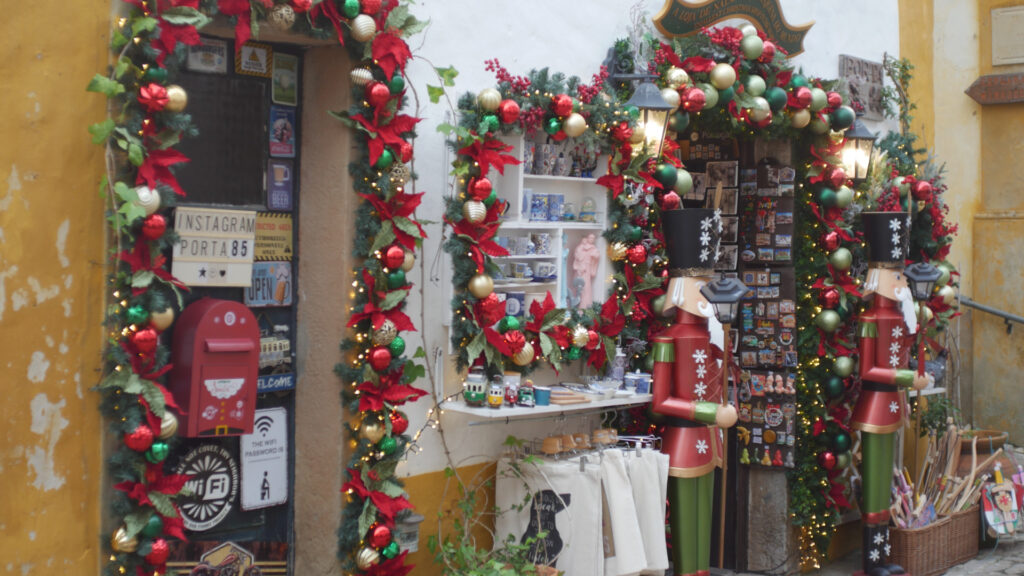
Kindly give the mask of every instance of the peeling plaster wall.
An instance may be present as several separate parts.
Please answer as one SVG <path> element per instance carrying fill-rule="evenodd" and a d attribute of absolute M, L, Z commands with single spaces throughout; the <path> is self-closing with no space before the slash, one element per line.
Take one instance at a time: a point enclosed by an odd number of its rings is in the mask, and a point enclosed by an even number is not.
<path fill-rule="evenodd" d="M 110 0 L 80 0 L 72 3 L 44 0 L 6 12 L 1 26 L 4 57 L 0 65 L 4 88 L 0 93 L 0 113 L 4 136 L 0 141 L 0 369 L 3 385 L 0 419 L 5 423 L 0 455 L 0 574 L 92 574 L 98 571 L 101 504 L 101 425 L 96 395 L 88 389 L 96 383 L 102 342 L 104 235 L 103 200 L 96 194 L 102 167 L 101 149 L 90 144 L 86 127 L 104 117 L 104 98 L 83 91 L 91 76 L 107 66 L 107 33 L 110 21 Z"/>

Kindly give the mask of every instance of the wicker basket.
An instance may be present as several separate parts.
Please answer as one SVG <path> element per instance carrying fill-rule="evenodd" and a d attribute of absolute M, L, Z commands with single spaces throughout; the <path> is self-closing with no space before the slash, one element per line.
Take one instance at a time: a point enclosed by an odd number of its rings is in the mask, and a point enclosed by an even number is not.
<path fill-rule="evenodd" d="M 890 562 L 901 565 L 907 572 L 916 576 L 934 576 L 942 573 L 950 566 L 948 554 L 948 527 L 951 522 L 950 518 L 944 518 L 925 527 L 916 529 L 908 529 L 890 528 L 890 539 L 892 547 L 890 555 Z"/>
<path fill-rule="evenodd" d="M 960 564 L 977 556 L 979 548 L 979 506 L 975 505 L 970 509 L 951 515 L 948 529 L 948 547 L 947 552 L 950 557 L 949 567 Z"/>

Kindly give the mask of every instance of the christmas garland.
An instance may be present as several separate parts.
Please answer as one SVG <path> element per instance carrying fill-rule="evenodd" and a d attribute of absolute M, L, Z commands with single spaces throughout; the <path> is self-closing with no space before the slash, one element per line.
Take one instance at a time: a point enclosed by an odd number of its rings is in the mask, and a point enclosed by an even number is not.
<path fill-rule="evenodd" d="M 111 117 L 88 128 L 95 143 L 106 146 L 106 175 L 100 189 L 109 201 L 108 219 L 114 243 L 104 372 L 99 385 L 102 412 L 109 419 L 112 433 L 123 439 L 108 461 L 115 482 L 111 510 L 119 525 L 110 538 L 109 575 L 164 573 L 172 539 L 185 540 L 184 527 L 176 502 L 188 477 L 165 472 L 163 463 L 173 449 L 178 420 L 168 408 L 177 408 L 161 379 L 170 370 L 169 351 L 159 335 L 172 325 L 186 287 L 170 275 L 164 255 L 178 240 L 165 215 L 184 194 L 173 173 L 187 158 L 173 148 L 181 139 L 198 133 L 185 109 L 188 94 L 168 81 L 183 62 L 186 46 L 200 44 L 199 30 L 219 14 L 230 17 L 235 26 L 236 48 L 258 32 L 260 24 L 322 38 L 331 36 L 331 28 L 362 64 L 351 73 L 361 103 L 340 117 L 366 135 L 357 139 L 362 157 L 350 167 L 361 199 L 355 253 L 365 260 L 356 271 L 357 286 L 351 323 L 356 334 L 342 345 L 353 357 L 337 371 L 353 386 L 345 392 L 361 422 L 343 489 L 350 495 L 339 537 L 339 553 L 347 570 L 362 574 L 403 575 L 411 571 L 392 536 L 395 518 L 411 507 L 394 475 L 408 421 L 396 408 L 425 393 L 410 384 L 423 374 L 423 368 L 401 358 L 405 347 L 399 331 L 415 329 L 402 310 L 411 287 L 404 277 L 425 234 L 413 215 L 421 194 L 405 194 L 415 119 L 398 113 L 404 102 L 404 67 L 411 54 L 404 39 L 425 27 L 396 0 L 125 0 L 129 9 L 116 22 L 110 45 L 116 60 L 107 75 L 97 74 L 86 88 L 109 98 Z"/>

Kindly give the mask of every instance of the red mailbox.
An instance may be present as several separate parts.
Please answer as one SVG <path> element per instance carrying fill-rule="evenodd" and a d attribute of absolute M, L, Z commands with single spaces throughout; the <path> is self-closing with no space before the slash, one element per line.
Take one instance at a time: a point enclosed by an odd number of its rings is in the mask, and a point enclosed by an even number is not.
<path fill-rule="evenodd" d="M 257 321 L 251 311 L 239 302 L 204 298 L 187 307 L 178 320 L 174 332 L 172 354 L 173 369 L 170 374 L 170 388 L 178 405 L 187 413 L 187 425 L 182 435 L 188 437 L 221 436 L 235 436 L 252 433 L 257 392 L 259 352 L 259 330 Z"/>

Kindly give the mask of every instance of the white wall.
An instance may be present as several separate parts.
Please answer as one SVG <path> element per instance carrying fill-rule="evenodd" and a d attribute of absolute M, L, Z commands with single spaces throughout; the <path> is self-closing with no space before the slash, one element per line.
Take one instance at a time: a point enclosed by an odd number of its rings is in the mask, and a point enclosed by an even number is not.
<path fill-rule="evenodd" d="M 526 75 L 531 68 L 550 67 L 552 71 L 578 76 L 588 83 L 616 39 L 626 36 L 631 3 L 621 0 L 504 1 L 454 0 L 420 0 L 412 9 L 419 18 L 432 20 L 428 31 L 411 43 L 418 58 L 407 69 L 409 80 L 422 99 L 414 170 L 419 174 L 418 191 L 428 191 L 417 217 L 440 223 L 451 155 L 445 153 L 444 139 L 434 128 L 443 121 L 447 106 L 428 104 L 426 84 L 439 84 L 430 66 L 453 66 L 460 72 L 451 95 L 453 102 L 465 91 L 475 92 L 495 84 L 493 74 L 484 70 L 484 60 L 496 58 L 515 75 Z M 782 9 L 791 25 L 815 22 L 805 39 L 805 53 L 793 59 L 808 74 L 829 78 L 837 76 L 839 53 L 881 62 L 883 53 L 899 54 L 898 9 L 894 0 L 841 1 L 837 0 L 782 0 Z M 455 463 L 465 465 L 471 457 L 494 457 L 507 434 L 528 438 L 545 436 L 553 426 L 575 430 L 580 420 L 557 423 L 532 422 L 469 427 L 464 416 L 447 412 L 443 422 Z M 429 239 L 421 256 L 427 276 L 411 279 L 425 290 L 426 313 L 423 328 L 428 353 L 437 348 L 448 354 L 447 332 L 442 326 L 448 305 L 442 283 L 451 281 L 443 277 L 440 252 L 442 230 L 439 223 L 428 226 Z M 448 465 L 435 432 L 427 430 L 419 442 L 424 450 L 399 469 L 408 476 L 442 469 Z M 430 404 L 427 398 L 406 408 L 414 431 L 423 423 Z M 419 325 L 422 303 L 415 296 L 408 309 Z M 661 0 L 646 0 L 649 19 L 661 8 Z M 408 337 L 410 351 L 423 342 L 413 335 Z M 432 388 L 432 383 L 422 382 L 421 387 Z"/>

